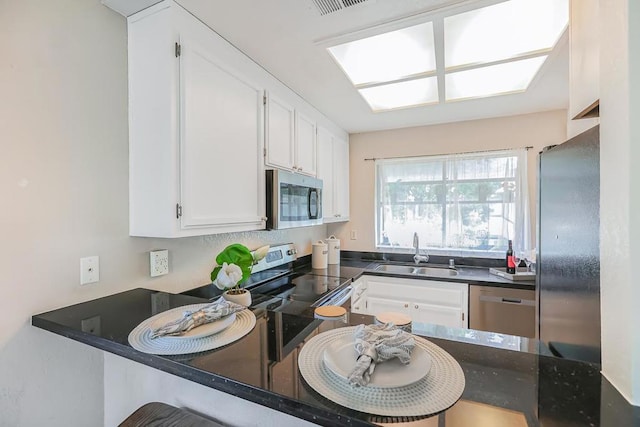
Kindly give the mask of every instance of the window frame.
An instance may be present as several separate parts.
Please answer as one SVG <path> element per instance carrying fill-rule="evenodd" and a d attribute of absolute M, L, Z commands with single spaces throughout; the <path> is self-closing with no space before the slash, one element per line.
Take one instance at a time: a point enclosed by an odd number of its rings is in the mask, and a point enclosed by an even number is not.
<path fill-rule="evenodd" d="M 426 163 L 440 160 L 442 164 L 442 174 L 440 180 L 426 181 L 411 181 L 406 184 L 422 182 L 447 187 L 452 184 L 500 181 L 504 185 L 505 181 L 512 182 L 515 188 L 514 193 L 513 206 L 514 210 L 513 231 L 514 236 L 508 237 L 514 241 L 518 235 L 517 248 L 527 248 L 530 242 L 530 233 L 527 162 L 527 148 L 484 151 L 443 155 L 433 155 L 380 159 L 376 159 L 375 169 L 375 194 L 374 198 L 375 208 L 374 216 L 375 238 L 374 243 L 377 251 L 409 252 L 415 250 L 410 246 L 395 246 L 387 244 L 382 244 L 383 234 L 382 228 L 384 208 L 395 204 L 384 205 L 383 196 L 383 180 L 380 175 L 380 168 L 387 164 L 398 164 L 423 161 Z M 505 255 L 500 251 L 483 250 L 460 247 L 446 247 L 448 241 L 447 234 L 451 230 L 446 228 L 448 208 L 456 203 L 483 205 L 499 204 L 504 205 L 504 200 L 497 201 L 483 200 L 479 193 L 478 200 L 453 202 L 449 197 L 443 197 L 441 201 L 428 202 L 422 201 L 400 203 L 396 206 L 421 205 L 439 205 L 442 216 L 442 237 L 443 247 L 429 247 L 421 242 L 420 249 L 432 255 L 453 256 L 464 256 L 490 258 L 501 258 Z M 447 169 L 451 160 L 459 160 L 470 159 L 475 157 L 483 157 L 502 158 L 515 157 L 517 162 L 513 177 L 451 179 L 447 173 Z"/>

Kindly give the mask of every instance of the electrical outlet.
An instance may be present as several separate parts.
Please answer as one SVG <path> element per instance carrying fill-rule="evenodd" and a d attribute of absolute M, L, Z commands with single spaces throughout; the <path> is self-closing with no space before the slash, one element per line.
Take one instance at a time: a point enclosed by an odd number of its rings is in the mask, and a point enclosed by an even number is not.
<path fill-rule="evenodd" d="M 351 230 L 350 235 L 350 239 L 353 240 L 357 240 L 357 231 L 355 230 Z"/>
<path fill-rule="evenodd" d="M 155 277 L 168 274 L 169 270 L 168 255 L 168 250 L 157 250 L 150 252 L 150 276 Z"/>
<path fill-rule="evenodd" d="M 99 256 L 93 256 L 91 257 L 80 258 L 80 284 L 83 285 L 91 283 L 99 282 Z"/>
<path fill-rule="evenodd" d="M 83 332 L 90 333 L 96 335 L 101 335 L 101 316 L 93 316 L 93 317 L 81 320 L 81 329 Z"/>

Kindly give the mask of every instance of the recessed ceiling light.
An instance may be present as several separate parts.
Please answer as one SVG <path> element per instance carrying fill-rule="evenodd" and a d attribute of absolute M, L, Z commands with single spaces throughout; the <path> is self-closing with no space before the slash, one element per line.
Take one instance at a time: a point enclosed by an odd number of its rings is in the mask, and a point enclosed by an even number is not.
<path fill-rule="evenodd" d="M 359 91 L 374 111 L 386 110 L 421 105 L 438 102 L 438 90 L 436 77 L 430 77 L 426 78 L 418 79 L 361 89 Z"/>
<path fill-rule="evenodd" d="M 568 24 L 568 0 L 511 0 L 505 2 L 459 14 L 444 18 L 445 64 L 447 68 L 470 64 L 484 63 L 512 58 L 531 53 L 551 50 Z"/>
<path fill-rule="evenodd" d="M 543 56 L 505 63 L 445 74 L 446 100 L 455 100 L 491 96 L 522 91 L 526 90 L 531 81 L 547 57 Z"/>
<path fill-rule="evenodd" d="M 436 66 L 434 46 L 433 27 L 431 22 L 425 23 L 328 48 L 328 50 L 340 65 L 354 85 L 393 81 L 411 76 L 435 71 Z"/>

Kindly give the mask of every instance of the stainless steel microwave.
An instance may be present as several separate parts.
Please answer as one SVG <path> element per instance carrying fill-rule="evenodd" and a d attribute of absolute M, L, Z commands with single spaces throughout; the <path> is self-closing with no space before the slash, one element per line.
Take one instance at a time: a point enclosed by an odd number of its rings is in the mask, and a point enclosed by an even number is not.
<path fill-rule="evenodd" d="M 322 224 L 322 180 L 311 177 L 280 170 L 266 170 L 267 229 L 283 229 Z"/>

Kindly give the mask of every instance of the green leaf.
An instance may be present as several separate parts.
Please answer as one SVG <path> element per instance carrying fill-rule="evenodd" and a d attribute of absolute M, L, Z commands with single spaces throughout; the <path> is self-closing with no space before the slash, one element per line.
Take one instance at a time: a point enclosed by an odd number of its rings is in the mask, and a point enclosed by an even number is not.
<path fill-rule="evenodd" d="M 211 273 L 211 279 L 212 283 L 216 279 L 219 272 L 222 268 L 222 266 L 216 266 L 212 272 Z"/>
<path fill-rule="evenodd" d="M 240 267 L 242 271 L 242 278 L 239 283 L 243 282 L 250 276 L 253 263 L 253 257 L 250 250 L 246 246 L 239 244 L 233 244 L 226 247 L 216 258 L 217 267 L 212 271 L 211 275 L 212 281 L 216 278 L 219 271 L 223 263 L 234 264 Z"/>

